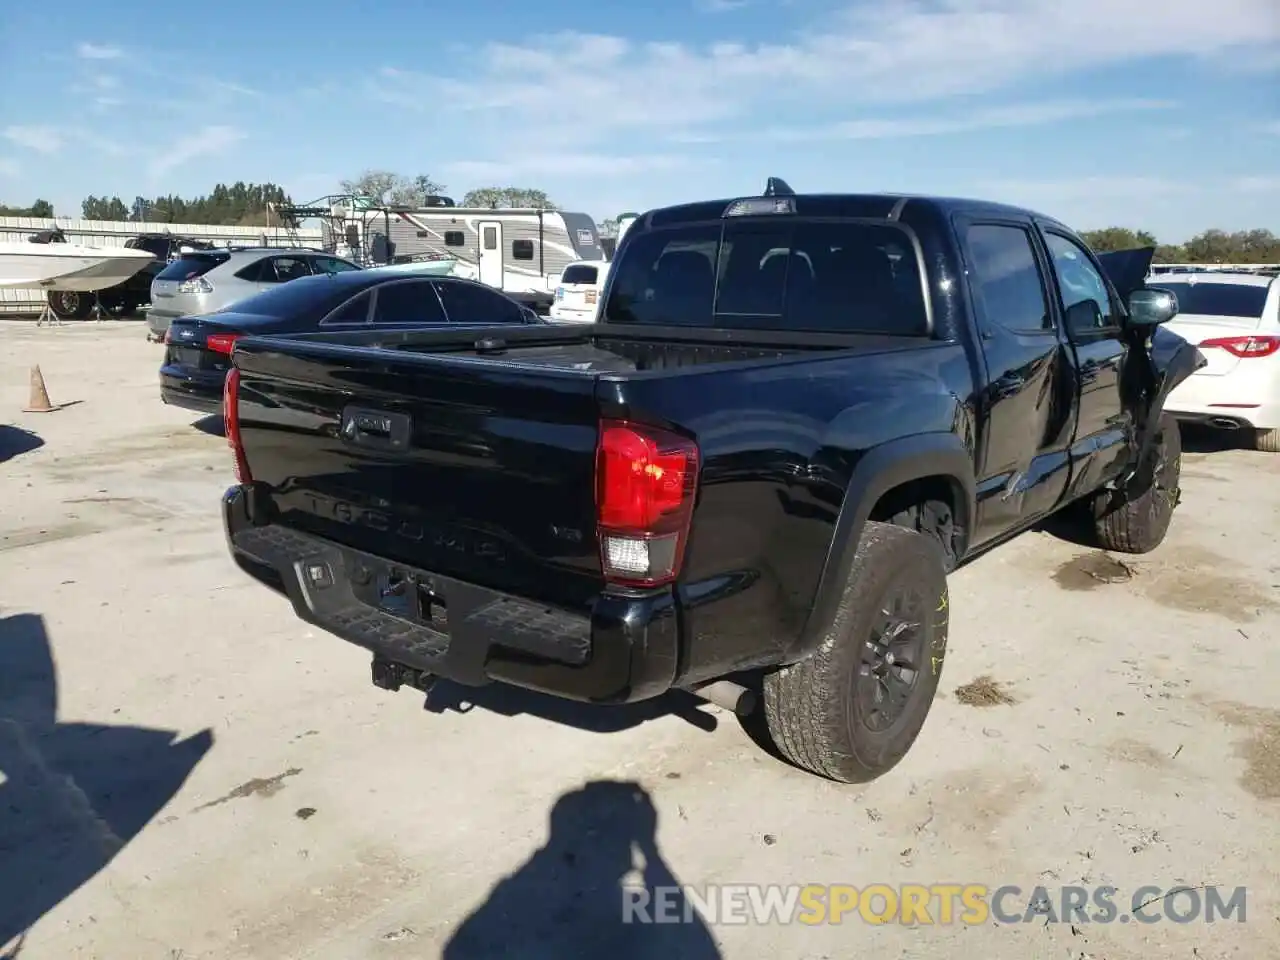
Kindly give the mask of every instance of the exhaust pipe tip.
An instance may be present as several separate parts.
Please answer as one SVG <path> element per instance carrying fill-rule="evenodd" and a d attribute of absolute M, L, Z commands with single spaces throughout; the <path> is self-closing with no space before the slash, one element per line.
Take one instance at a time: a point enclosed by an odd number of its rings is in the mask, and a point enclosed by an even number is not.
<path fill-rule="evenodd" d="M 731 681 L 718 680 L 692 688 L 690 692 L 696 696 L 741 717 L 746 717 L 755 712 L 757 701 L 756 694 L 748 688 Z"/>
<path fill-rule="evenodd" d="M 1237 430 L 1243 427 L 1238 421 L 1227 418 L 1215 417 L 1208 421 L 1209 425 L 1215 428 L 1226 430 Z"/>

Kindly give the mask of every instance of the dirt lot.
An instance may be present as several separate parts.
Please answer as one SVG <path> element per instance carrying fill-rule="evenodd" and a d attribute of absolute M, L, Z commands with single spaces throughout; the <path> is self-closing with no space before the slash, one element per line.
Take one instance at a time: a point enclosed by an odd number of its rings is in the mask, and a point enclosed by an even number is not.
<path fill-rule="evenodd" d="M 940 699 L 912 755 L 891 775 L 862 789 L 836 786 L 789 769 L 756 747 L 727 713 L 678 699 L 635 710 L 590 710 L 501 689 L 390 694 L 371 687 L 365 654 L 299 623 L 286 603 L 241 575 L 226 557 L 216 506 L 231 471 L 224 440 L 157 400 L 158 351 L 135 322 L 50 328 L 0 321 L 0 947 L 25 960 L 255 958 L 338 960 L 498 956 L 873 958 L 983 956 L 996 960 L 1263 957 L 1280 953 L 1280 456 L 1198 447 L 1184 457 L 1184 498 L 1169 541 L 1156 554 L 1116 564 L 1044 532 L 1026 535 L 953 577 L 951 646 Z M 1004 906 L 1021 914 L 1037 884 L 1055 899 L 1064 886 L 1116 885 L 1121 914 L 1138 886 L 1247 886 L 1246 922 L 1060 923 L 905 925 L 712 925 L 712 945 L 691 926 L 622 926 L 618 878 L 632 867 L 633 845 L 644 851 L 652 883 L 904 884 L 1018 884 L 1026 896 Z M 55 403 L 75 402 L 51 415 L 24 415 L 29 364 L 40 363 Z M 656 829 L 634 789 L 600 781 L 640 785 L 657 811 Z"/>

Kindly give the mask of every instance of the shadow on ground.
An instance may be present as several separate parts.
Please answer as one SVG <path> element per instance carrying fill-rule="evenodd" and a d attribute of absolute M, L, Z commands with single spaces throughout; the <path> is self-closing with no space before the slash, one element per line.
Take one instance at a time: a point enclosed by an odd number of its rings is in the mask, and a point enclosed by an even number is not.
<path fill-rule="evenodd" d="M 209 729 L 180 741 L 169 731 L 139 727 L 57 722 L 57 678 L 51 646 L 41 617 L 30 613 L 0 618 L 0 958 L 18 956 L 20 939 L 28 929 L 104 867 L 170 800 L 214 743 Z"/>
<path fill-rule="evenodd" d="M 529 715 L 589 732 L 612 733 L 630 729 L 648 721 L 674 715 L 707 732 L 717 730 L 717 718 L 704 710 L 705 702 L 683 691 L 674 691 L 654 699 L 626 705 L 606 705 L 581 703 L 499 683 L 473 688 L 440 680 L 426 697 L 423 709 L 435 713 L 455 712 L 462 713 L 478 708 L 504 716 Z"/>
<path fill-rule="evenodd" d="M 551 811 L 549 839 L 526 863 L 495 886 L 485 902 L 461 923 L 442 951 L 443 960 L 480 960 L 509 956 L 555 960 L 574 958 L 713 960 L 722 956 L 706 924 L 682 896 L 675 875 L 662 856 L 657 843 L 658 815 L 649 794 L 636 782 L 595 780 L 561 797 Z M 668 922 L 643 922 L 664 917 Z"/>
<path fill-rule="evenodd" d="M 43 439 L 35 433 L 13 425 L 0 424 L 0 463 L 34 450 L 44 445 Z"/>

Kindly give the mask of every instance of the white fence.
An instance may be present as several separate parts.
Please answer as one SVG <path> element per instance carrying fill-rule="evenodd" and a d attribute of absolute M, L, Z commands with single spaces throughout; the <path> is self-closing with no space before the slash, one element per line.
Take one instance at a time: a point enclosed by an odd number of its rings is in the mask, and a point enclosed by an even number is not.
<path fill-rule="evenodd" d="M 221 244 L 288 246 L 296 244 L 319 247 L 322 241 L 320 228 L 316 227 L 289 231 L 283 228 L 164 223 L 105 221 L 63 218 L 0 217 L 0 242 L 25 242 L 30 234 L 57 227 L 65 234 L 68 242 L 104 246 L 121 246 L 129 239 L 141 233 L 165 233 Z M 0 289 L 0 315 L 38 314 L 45 302 L 45 293 L 38 289 Z"/>

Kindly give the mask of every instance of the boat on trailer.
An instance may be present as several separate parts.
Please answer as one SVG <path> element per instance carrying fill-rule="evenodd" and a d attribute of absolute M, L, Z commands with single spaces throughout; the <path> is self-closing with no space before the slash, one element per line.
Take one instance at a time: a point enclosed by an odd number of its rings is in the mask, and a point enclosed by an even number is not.
<path fill-rule="evenodd" d="M 117 285 L 134 276 L 155 259 L 152 253 L 138 249 L 87 245 L 68 242 L 61 230 L 55 227 L 32 234 L 26 242 L 0 242 L 0 288 L 25 289 L 39 289 L 51 292 L 91 293 Z"/>

